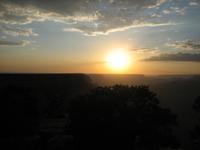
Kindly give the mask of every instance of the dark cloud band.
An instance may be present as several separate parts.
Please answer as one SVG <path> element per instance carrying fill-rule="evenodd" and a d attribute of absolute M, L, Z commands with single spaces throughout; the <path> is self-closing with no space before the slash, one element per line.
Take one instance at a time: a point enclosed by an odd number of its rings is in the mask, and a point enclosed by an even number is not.
<path fill-rule="evenodd" d="M 195 54 L 185 53 L 178 53 L 174 54 L 162 54 L 158 56 L 153 56 L 149 58 L 143 60 L 146 61 L 179 61 L 194 62 L 200 62 L 200 55 L 199 53 Z"/>
<path fill-rule="evenodd" d="M 173 43 L 169 43 L 166 45 L 177 49 L 181 49 L 196 50 L 200 50 L 200 41 L 198 40 L 199 41 L 195 40 L 197 41 L 191 40 L 186 40 L 182 41 L 177 41 Z"/>
<path fill-rule="evenodd" d="M 29 41 L 10 41 L 4 40 L 0 40 L 0 46 L 24 46 L 30 43 Z"/>

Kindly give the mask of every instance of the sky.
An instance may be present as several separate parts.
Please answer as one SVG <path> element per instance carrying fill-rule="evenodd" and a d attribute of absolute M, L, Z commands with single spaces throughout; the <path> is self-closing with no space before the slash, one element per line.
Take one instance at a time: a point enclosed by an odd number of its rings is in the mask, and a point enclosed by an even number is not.
<path fill-rule="evenodd" d="M 68 73 L 114 73 L 137 74 L 200 74 L 200 0 L 55 0 L 0 0 L 0 72 L 5 73 Z M 108 65 L 106 58 L 119 49 L 124 51 L 128 55 L 129 63 L 127 66 L 119 70 Z"/>

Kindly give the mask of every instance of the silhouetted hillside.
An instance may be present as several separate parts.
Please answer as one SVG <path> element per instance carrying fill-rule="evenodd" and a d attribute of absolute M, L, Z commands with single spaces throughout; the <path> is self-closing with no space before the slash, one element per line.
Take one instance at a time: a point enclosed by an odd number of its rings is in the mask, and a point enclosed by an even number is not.
<path fill-rule="evenodd" d="M 59 74 L 1 74 L 0 77 L 0 91 L 4 93 L 4 90 L 7 89 L 8 95 L 14 95 L 19 93 L 13 90 L 8 90 L 14 88 L 20 92 L 22 93 L 24 88 L 25 89 L 29 90 L 29 94 L 39 99 L 38 107 L 40 112 L 46 115 L 53 115 L 61 113 L 64 111 L 63 104 L 64 103 L 68 101 L 70 99 L 78 94 L 86 92 L 88 90 L 93 87 L 92 83 L 89 77 L 83 74 L 67 74 L 63 75 Z M 5 97 L 4 100 L 6 99 Z"/>

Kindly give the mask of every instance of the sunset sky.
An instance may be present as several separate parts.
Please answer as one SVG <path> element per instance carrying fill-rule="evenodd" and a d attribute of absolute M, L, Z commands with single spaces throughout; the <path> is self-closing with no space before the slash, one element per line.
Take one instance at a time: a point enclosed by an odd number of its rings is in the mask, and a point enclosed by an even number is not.
<path fill-rule="evenodd" d="M 47 73 L 117 73 L 140 74 L 200 74 L 200 0 L 0 0 L 0 72 Z M 109 64 L 108 57 L 115 55 L 120 50 L 125 56 L 122 60 L 125 67 L 118 68 Z M 117 55 L 115 59 L 121 59 Z"/>

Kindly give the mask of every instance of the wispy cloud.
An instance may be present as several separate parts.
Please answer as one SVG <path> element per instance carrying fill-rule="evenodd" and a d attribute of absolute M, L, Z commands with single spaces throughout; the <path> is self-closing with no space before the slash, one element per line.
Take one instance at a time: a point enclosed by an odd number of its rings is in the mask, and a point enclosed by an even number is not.
<path fill-rule="evenodd" d="M 124 27 L 120 27 L 112 29 L 110 29 L 102 31 L 94 31 L 96 30 L 91 31 L 91 28 L 88 26 L 78 26 L 74 28 L 64 28 L 63 31 L 68 32 L 78 32 L 82 33 L 87 36 L 105 35 L 108 35 L 110 33 L 122 31 L 124 31 L 128 29 L 135 28 L 149 27 L 153 27 L 170 26 L 177 25 L 178 23 L 169 22 L 165 23 L 154 22 L 154 23 L 143 22 L 142 24 L 142 22 L 138 22 L 133 25 Z"/>
<path fill-rule="evenodd" d="M 163 10 L 163 13 L 169 15 L 167 14 L 172 14 L 185 15 L 186 11 L 186 7 L 182 8 L 178 7 L 170 7 L 167 9 Z"/>
<path fill-rule="evenodd" d="M 0 25 L 0 33 L 3 33 L 7 35 L 14 36 L 38 36 L 38 34 L 32 31 L 34 30 L 30 28 L 25 28 L 15 27 L 7 25 Z"/>
<path fill-rule="evenodd" d="M 178 49 L 194 50 L 200 50 L 200 41 L 189 40 L 186 40 L 182 41 L 178 41 L 171 43 L 167 43 L 166 45 L 170 47 L 172 47 Z"/>
<path fill-rule="evenodd" d="M 190 4 L 188 5 L 193 6 L 198 6 L 200 4 L 196 1 L 192 1 L 188 3 Z"/>
<path fill-rule="evenodd" d="M 160 53 L 160 50 L 157 48 L 146 48 L 142 47 L 144 48 L 133 48 L 129 50 L 132 52 L 134 52 L 142 54 L 147 53 L 156 54 Z"/>
<path fill-rule="evenodd" d="M 0 40 L 0 46 L 27 46 L 25 45 L 30 44 L 30 41 L 23 40 L 21 41 L 12 41 L 4 40 Z"/>

